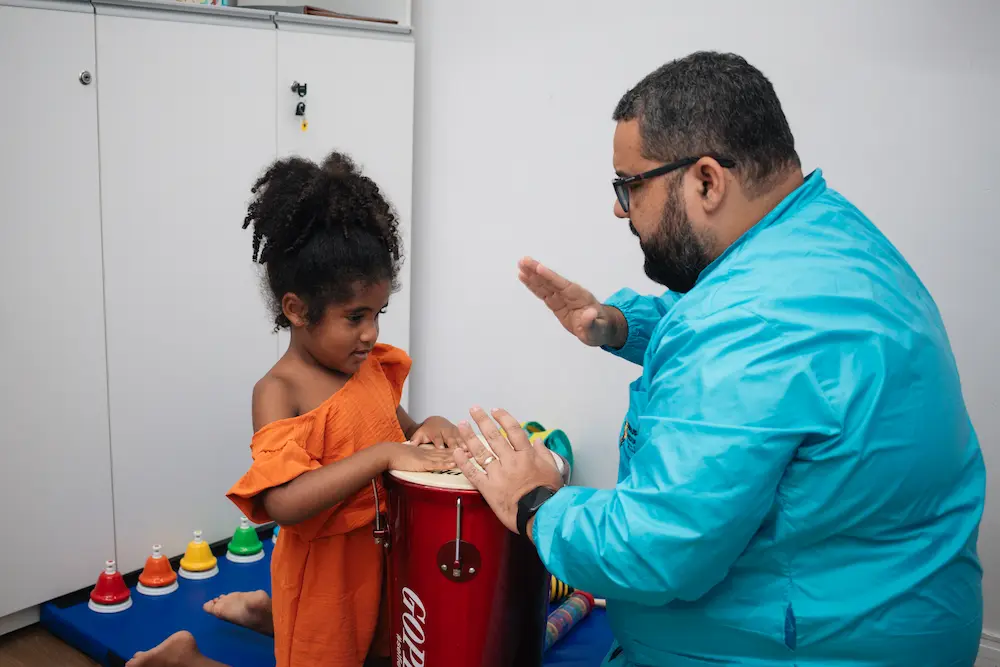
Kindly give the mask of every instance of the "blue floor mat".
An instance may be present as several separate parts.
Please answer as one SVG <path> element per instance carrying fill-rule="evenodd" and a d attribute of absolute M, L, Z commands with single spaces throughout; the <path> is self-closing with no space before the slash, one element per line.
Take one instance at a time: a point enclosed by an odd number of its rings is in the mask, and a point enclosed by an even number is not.
<path fill-rule="evenodd" d="M 264 539 L 266 558 L 251 564 L 234 564 L 220 556 L 218 560 L 219 574 L 207 580 L 195 581 L 179 578 L 180 589 L 164 597 L 147 597 L 132 590 L 133 607 L 123 612 L 115 614 L 100 614 L 89 610 L 85 599 L 70 605 L 51 602 L 42 606 L 41 624 L 54 634 L 106 667 L 119 667 L 137 651 L 150 649 L 178 630 L 188 630 L 193 634 L 202 652 L 210 658 L 235 667 L 274 667 L 273 639 L 217 619 L 201 610 L 204 602 L 223 594 L 236 591 L 270 590 L 270 554 L 273 547 L 269 539 Z M 613 640 L 603 610 L 596 610 L 546 653 L 545 667 L 598 667 Z"/>

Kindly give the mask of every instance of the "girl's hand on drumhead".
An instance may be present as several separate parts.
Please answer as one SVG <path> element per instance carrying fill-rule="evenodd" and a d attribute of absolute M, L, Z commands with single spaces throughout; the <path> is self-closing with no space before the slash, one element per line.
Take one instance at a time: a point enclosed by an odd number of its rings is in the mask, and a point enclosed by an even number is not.
<path fill-rule="evenodd" d="M 431 444 L 439 448 L 452 448 L 460 446 L 461 440 L 457 427 L 444 417 L 432 416 L 422 422 L 409 441 L 415 444 Z"/>
<path fill-rule="evenodd" d="M 404 443 L 385 443 L 388 453 L 388 469 L 395 470 L 417 472 L 428 472 L 451 469 L 456 466 L 452 453 L 444 449 L 439 449 L 433 446 Z"/>

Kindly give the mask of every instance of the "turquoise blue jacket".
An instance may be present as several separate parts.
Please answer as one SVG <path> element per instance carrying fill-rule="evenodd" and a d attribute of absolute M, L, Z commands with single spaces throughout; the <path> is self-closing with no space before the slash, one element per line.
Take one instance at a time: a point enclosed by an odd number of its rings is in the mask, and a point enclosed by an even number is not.
<path fill-rule="evenodd" d="M 622 310 L 630 328 L 626 345 L 615 354 L 642 366 L 642 375 L 631 385 L 629 409 L 621 430 L 618 482 L 612 490 L 571 487 L 560 490 L 537 514 L 532 533 L 544 564 L 561 580 L 608 600 L 608 614 L 617 642 L 605 662 L 611 666 L 688 667 L 715 665 L 962 667 L 974 664 L 982 626 L 982 572 L 975 545 L 985 497 L 985 470 L 978 441 L 965 407 L 956 365 L 941 317 L 927 290 L 897 250 L 851 203 L 828 187 L 818 171 L 704 271 L 690 293 L 649 298 L 624 289 L 608 302 Z"/>

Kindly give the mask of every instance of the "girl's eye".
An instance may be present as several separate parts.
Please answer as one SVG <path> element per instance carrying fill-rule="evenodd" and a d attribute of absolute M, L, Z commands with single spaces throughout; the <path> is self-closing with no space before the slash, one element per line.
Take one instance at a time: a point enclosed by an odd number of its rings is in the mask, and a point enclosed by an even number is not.
<path fill-rule="evenodd" d="M 349 321 L 353 323 L 359 323 L 363 320 L 364 316 L 360 314 L 353 314 L 349 316 L 348 317 Z"/>

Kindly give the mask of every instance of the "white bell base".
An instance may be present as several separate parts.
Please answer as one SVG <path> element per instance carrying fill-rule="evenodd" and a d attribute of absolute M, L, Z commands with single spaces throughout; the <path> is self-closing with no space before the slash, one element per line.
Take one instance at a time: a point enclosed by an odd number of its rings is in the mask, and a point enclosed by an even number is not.
<path fill-rule="evenodd" d="M 178 569 L 178 575 L 186 579 L 193 580 L 204 580 L 213 577 L 218 574 L 219 571 L 217 566 L 213 566 L 210 570 L 194 572 L 186 570 L 182 567 Z"/>
<path fill-rule="evenodd" d="M 107 614 L 119 613 L 128 609 L 132 606 L 133 602 L 131 597 L 124 602 L 118 604 L 108 605 L 97 604 L 92 599 L 88 600 L 88 607 L 93 611 L 98 613 Z"/>
<path fill-rule="evenodd" d="M 235 563 L 241 563 L 243 564 L 256 562 L 264 558 L 265 554 L 263 550 L 253 555 L 245 556 L 234 554 L 227 550 L 226 555 L 226 559 Z"/>
<path fill-rule="evenodd" d="M 165 596 L 179 589 L 179 583 L 175 580 L 172 584 L 162 587 L 148 587 L 138 582 L 136 586 L 136 591 L 147 596 Z"/>

